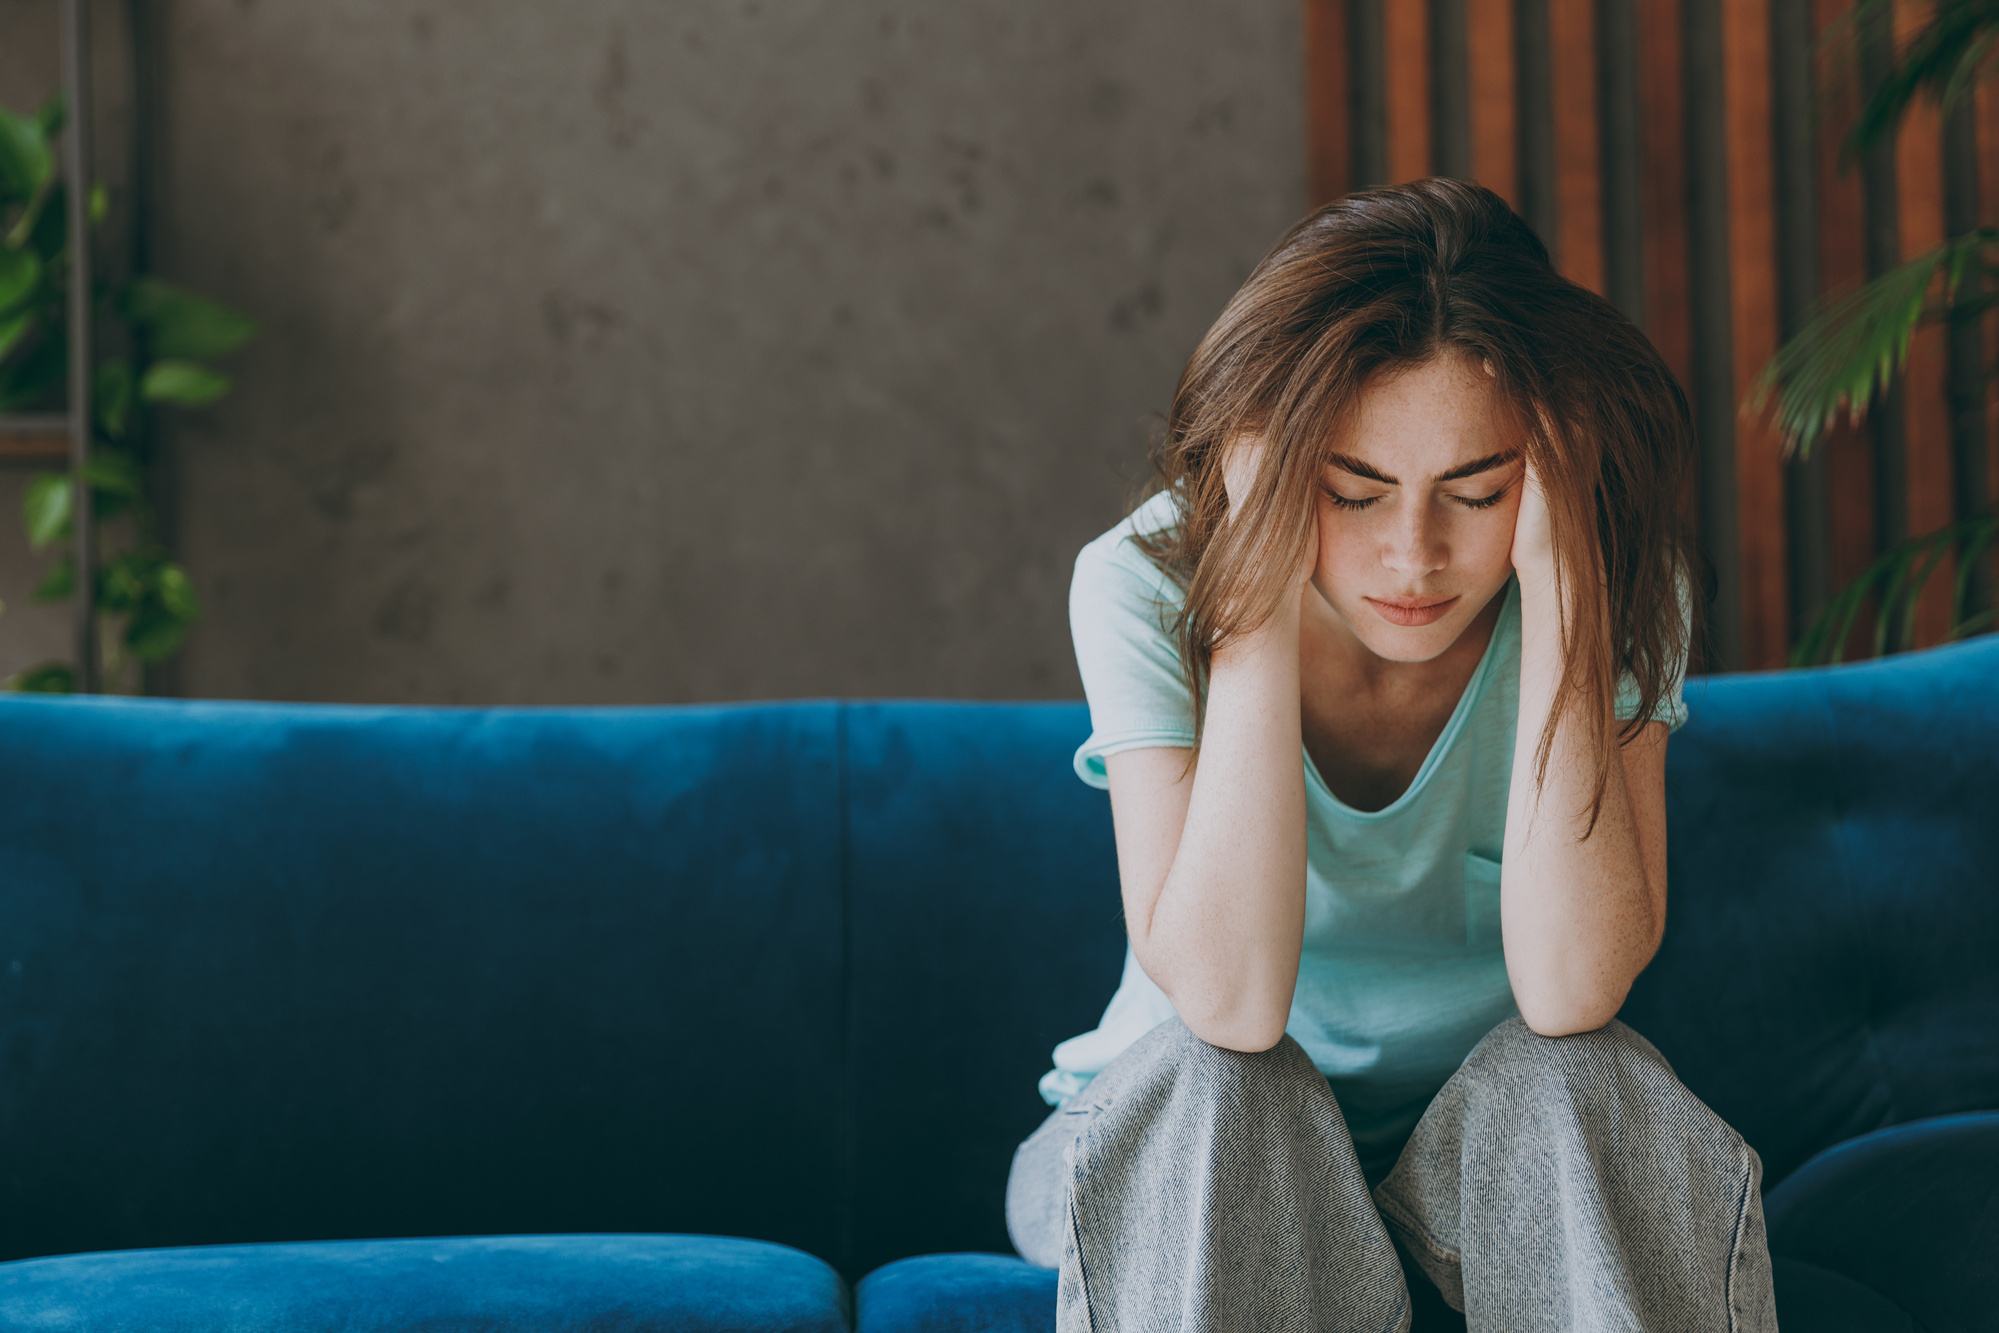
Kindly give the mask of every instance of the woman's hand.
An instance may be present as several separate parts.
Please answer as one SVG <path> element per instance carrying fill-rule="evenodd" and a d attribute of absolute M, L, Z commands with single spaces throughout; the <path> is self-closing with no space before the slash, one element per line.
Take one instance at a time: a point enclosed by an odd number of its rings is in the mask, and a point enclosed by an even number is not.
<path fill-rule="evenodd" d="M 1523 593 L 1540 591 L 1552 587 L 1554 572 L 1551 523 L 1547 502 L 1536 472 L 1530 462 L 1525 469 L 1511 555 L 1512 564 L 1521 581 Z"/>
<path fill-rule="evenodd" d="M 1230 523 L 1238 519 L 1260 472 L 1267 444 L 1263 437 L 1239 438 L 1228 450 L 1222 461 L 1223 482 L 1229 505 Z M 1319 507 L 1316 500 L 1307 506 L 1304 540 L 1289 584 L 1302 591 L 1317 569 L 1319 550 L 1318 535 Z"/>

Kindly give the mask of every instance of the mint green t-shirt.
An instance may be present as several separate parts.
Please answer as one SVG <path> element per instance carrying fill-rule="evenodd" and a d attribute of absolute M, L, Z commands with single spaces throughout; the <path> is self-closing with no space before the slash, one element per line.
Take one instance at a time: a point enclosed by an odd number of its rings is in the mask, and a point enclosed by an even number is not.
<path fill-rule="evenodd" d="M 1287 1029 L 1331 1082 L 1364 1164 L 1381 1164 L 1406 1138 L 1430 1100 L 1484 1034 L 1515 1011 L 1500 940 L 1500 867 L 1518 710 L 1520 626 L 1517 584 L 1509 583 L 1492 639 L 1437 741 L 1405 792 L 1379 812 L 1355 811 L 1332 794 L 1301 746 L 1306 783 L 1307 840 L 1306 916 L 1298 980 Z M 1171 495 L 1161 494 L 1081 550 L 1069 599 L 1072 631 L 1093 730 L 1074 758 L 1078 776 L 1095 787 L 1107 787 L 1104 757 L 1124 750 L 1193 745 L 1194 715 L 1171 629 L 1181 591 L 1129 538 L 1169 527 L 1176 520 Z M 1174 1013 L 1170 1000 L 1142 971 L 1128 946 L 1122 980 L 1097 1028 L 1060 1044 L 1039 1089 L 1051 1105 L 1070 1099 L 1128 1045 Z M 1676 728 L 1686 717 L 1678 679 L 1654 716 Z M 1620 718 L 1635 713 L 1635 691 L 1627 683 L 1617 702 Z"/>

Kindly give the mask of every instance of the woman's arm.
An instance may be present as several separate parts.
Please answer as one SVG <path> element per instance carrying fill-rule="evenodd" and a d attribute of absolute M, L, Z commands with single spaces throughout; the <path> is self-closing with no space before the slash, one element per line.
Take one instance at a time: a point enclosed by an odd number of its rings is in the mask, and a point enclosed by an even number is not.
<path fill-rule="evenodd" d="M 1302 604 L 1317 545 L 1308 541 L 1291 587 L 1259 628 L 1216 651 L 1210 666 L 1201 749 L 1193 765 L 1185 748 L 1132 750 L 1106 758 L 1128 935 L 1141 967 L 1170 998 L 1188 1028 L 1211 1045 L 1243 1051 L 1268 1050 L 1283 1036 L 1296 984 L 1304 926 L 1307 841 L 1301 719 L 1300 640 Z M 1236 450 L 1224 469 L 1229 494 L 1240 498 L 1259 461 L 1260 446 L 1252 442 Z"/>
<path fill-rule="evenodd" d="M 1202 748 L 1190 774 L 1187 749 L 1144 749 L 1113 754 L 1107 761 L 1127 929 L 1138 961 L 1194 1033 L 1212 1045 L 1243 1051 L 1267 1050 L 1282 1037 L 1295 988 L 1304 926 L 1306 863 L 1305 797 L 1301 744 L 1298 609 L 1295 600 L 1261 628 L 1215 655 L 1211 670 Z"/>
<path fill-rule="evenodd" d="M 1531 472 L 1523 496 L 1513 558 L 1521 587 L 1522 654 L 1518 724 L 1510 787 L 1502 876 L 1502 931 L 1509 978 L 1521 1016 L 1538 1034 L 1556 1036 L 1595 1030 L 1615 1016 L 1637 975 L 1656 951 L 1663 930 L 1666 904 L 1664 774 L 1667 727 L 1649 722 L 1610 767 L 1600 814 L 1592 832 L 1588 822 L 1596 772 L 1595 740 L 1571 713 L 1556 731 L 1544 782 L 1537 782 L 1536 750 L 1556 698 L 1562 667 L 1561 629 L 1544 501 Z M 1571 595 L 1602 597 L 1598 588 L 1570 589 Z M 1607 614 L 1599 603 L 1585 613 Z"/>

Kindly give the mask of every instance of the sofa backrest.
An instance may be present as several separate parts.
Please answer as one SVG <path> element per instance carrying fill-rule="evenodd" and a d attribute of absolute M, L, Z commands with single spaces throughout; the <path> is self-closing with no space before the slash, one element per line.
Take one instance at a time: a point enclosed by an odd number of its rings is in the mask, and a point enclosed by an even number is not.
<path fill-rule="evenodd" d="M 497 1232 L 690 1230 L 765 1236 L 831 1255 L 848 1211 L 839 1172 L 847 1073 L 839 708 L 835 706 L 564 711 L 473 711 L 11 699 L 0 705 L 0 1215 L 0 1255 L 208 1242 Z"/>
<path fill-rule="evenodd" d="M 1107 802 L 1069 772 L 1088 717 L 1078 704 L 811 703 L 705 708 L 497 711 L 7 699 L 0 714 L 0 1257 L 141 1245 L 477 1232 L 704 1231 L 774 1238 L 825 1256 L 852 1276 L 910 1252 L 1007 1248 L 1000 1203 L 1010 1151 L 1045 1111 L 1033 1090 L 1054 1043 L 1092 1025 L 1115 984 L 1123 946 Z M 1668 764 L 1674 899 L 1666 943 L 1625 1013 L 1763 1153 L 1771 1182 L 1817 1148 L 1884 1123 L 1999 1103 L 1999 843 L 1999 709 L 1981 685 L 1999 677 L 1997 640 L 1849 669 L 1698 682 Z"/>
<path fill-rule="evenodd" d="M 1115 982 L 1123 948 L 1106 803 L 1066 767 L 1088 724 L 1081 705 L 831 704 L 592 710 L 391 709 L 18 698 L 0 699 L 0 1252 L 0 1258 L 104 1248 L 262 1240 L 549 1231 L 687 1231 L 747 1235 L 799 1245 L 853 1273 L 922 1249 L 1005 1247 L 996 1201 L 1012 1148 L 1044 1111 L 1033 1090 L 1054 1042 L 1091 1023 Z"/>
<path fill-rule="evenodd" d="M 1959 1111 L 1999 1108 L 1999 636 L 1839 669 L 1718 677 L 1688 686 L 1691 717 L 1668 754 L 1669 902 L 1666 938 L 1620 1015 L 1659 1046 L 1685 1082 L 1758 1148 L 1771 1186 L 1819 1150 L 1870 1129 Z"/>

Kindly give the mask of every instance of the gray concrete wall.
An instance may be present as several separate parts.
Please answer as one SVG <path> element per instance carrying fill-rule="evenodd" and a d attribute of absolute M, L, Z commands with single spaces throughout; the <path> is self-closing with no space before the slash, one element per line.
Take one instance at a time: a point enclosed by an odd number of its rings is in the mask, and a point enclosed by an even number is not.
<path fill-rule="evenodd" d="M 1297 0 L 932 0 L 928 4 L 797 1 L 163 0 L 162 195 L 154 229 L 160 271 L 251 310 L 267 332 L 234 362 L 239 392 L 176 427 L 180 543 L 208 608 L 179 672 L 189 695 L 398 702 L 573 703 L 832 695 L 1075 696 L 1064 601 L 1075 549 L 1118 518 L 1144 473 L 1143 440 L 1194 340 L 1302 205 L 1302 103 Z"/>

